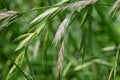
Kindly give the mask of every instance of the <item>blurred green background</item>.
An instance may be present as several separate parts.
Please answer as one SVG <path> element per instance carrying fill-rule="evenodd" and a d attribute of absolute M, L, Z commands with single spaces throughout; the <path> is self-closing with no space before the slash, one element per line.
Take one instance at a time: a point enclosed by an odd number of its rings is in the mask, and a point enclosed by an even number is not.
<path fill-rule="evenodd" d="M 55 5 L 61 1 L 61 0 L 0 0 L 0 80 L 120 80 L 120 67 L 119 69 L 120 64 L 119 53 L 120 31 L 120 10 L 119 6 L 120 0 L 93 0 L 89 3 L 90 0 L 85 0 L 86 2 L 79 0 L 63 0 L 64 2 L 59 5 Z M 54 40 L 55 34 L 59 31 L 59 27 L 66 18 L 66 16 L 70 16 L 70 21 L 65 29 L 61 39 L 55 47 Z M 57 7 L 61 9 L 50 14 L 45 13 L 47 14 L 42 20 L 35 21 L 33 25 L 30 22 L 40 17 L 38 16 L 43 13 L 49 9 Z M 61 72 L 57 69 L 58 63 L 58 59 L 62 57 L 63 58 L 63 62 L 61 58 L 62 67 Z M 41 26 L 45 21 L 47 23 L 44 29 L 41 29 L 41 32 L 38 34 L 35 33 Z M 62 42 L 64 42 L 64 51 L 60 57 L 59 52 L 61 47 Z M 33 33 L 33 38 L 27 39 Z M 26 38 L 26 42 L 19 45 L 23 40 L 24 42 Z M 15 51 L 17 47 L 21 47 L 19 50 Z M 8 12 L 12 10 L 14 12 Z"/>

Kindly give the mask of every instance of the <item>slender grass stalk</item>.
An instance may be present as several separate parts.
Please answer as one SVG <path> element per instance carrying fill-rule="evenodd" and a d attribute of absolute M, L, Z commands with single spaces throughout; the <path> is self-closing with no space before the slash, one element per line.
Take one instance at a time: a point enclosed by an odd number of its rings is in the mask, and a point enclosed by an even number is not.
<path fill-rule="evenodd" d="M 114 69 L 112 68 L 108 78 L 108 80 L 111 80 L 112 78 L 112 74 L 113 76 Z"/>
<path fill-rule="evenodd" d="M 114 80 L 116 80 L 116 76 L 118 64 L 119 57 L 120 53 L 120 49 L 118 47 L 116 54 L 116 56 L 114 68 Z"/>
<path fill-rule="evenodd" d="M 25 52 L 25 56 L 27 64 L 29 68 L 31 74 L 32 80 L 35 80 L 35 75 L 32 69 L 32 65 L 30 63 L 29 57 L 27 52 L 27 48 L 26 46 Z"/>
<path fill-rule="evenodd" d="M 116 80 L 116 76 L 117 72 L 118 62 L 120 52 L 119 45 L 117 49 L 116 56 L 114 66 L 111 70 L 111 72 L 110 72 L 108 80 L 112 80 L 112 76 L 113 74 L 113 79 Z"/>
<path fill-rule="evenodd" d="M 47 31 L 44 39 L 43 46 L 42 59 L 42 63 L 44 71 L 46 71 L 45 68 L 46 70 L 47 58 L 47 47 L 48 49 L 47 45 L 48 46 L 47 42 L 48 44 L 49 32 Z"/>

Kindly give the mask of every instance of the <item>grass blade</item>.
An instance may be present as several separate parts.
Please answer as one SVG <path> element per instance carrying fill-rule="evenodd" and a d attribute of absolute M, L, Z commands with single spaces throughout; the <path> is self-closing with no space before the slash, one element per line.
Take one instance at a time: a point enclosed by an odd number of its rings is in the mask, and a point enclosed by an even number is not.
<path fill-rule="evenodd" d="M 116 76 L 118 64 L 118 61 L 120 53 L 120 49 L 118 48 L 117 50 L 115 62 L 114 69 L 114 80 L 116 80 Z"/>
<path fill-rule="evenodd" d="M 49 36 L 49 34 L 47 30 L 44 40 L 43 49 L 42 57 L 42 61 L 44 70 L 45 70 L 46 63 L 47 55 L 47 47 L 48 49 L 47 45 Z"/>
<path fill-rule="evenodd" d="M 112 18 L 115 14 L 117 10 L 118 8 L 119 10 L 120 4 L 120 0 L 117 0 L 109 11 L 107 15 L 106 16 L 107 19 L 112 16 Z"/>
<path fill-rule="evenodd" d="M 35 80 L 35 76 L 33 71 L 32 68 L 32 64 L 31 66 L 30 62 L 27 52 L 27 46 L 25 50 L 25 55 L 26 61 L 30 71 L 32 78 L 32 80 Z"/>

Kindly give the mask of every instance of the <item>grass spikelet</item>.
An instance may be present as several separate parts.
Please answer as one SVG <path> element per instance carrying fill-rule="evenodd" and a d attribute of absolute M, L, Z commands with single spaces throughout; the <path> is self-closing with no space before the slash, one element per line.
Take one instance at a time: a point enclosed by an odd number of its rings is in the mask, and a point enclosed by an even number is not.
<path fill-rule="evenodd" d="M 23 61 L 24 57 L 25 51 L 22 51 L 18 56 L 15 61 L 15 65 L 16 64 L 15 66 L 14 64 L 7 75 L 6 80 L 10 80 L 9 79 L 14 71 L 15 71 L 16 67 L 16 65 L 21 65 Z"/>
<path fill-rule="evenodd" d="M 59 74 L 60 75 L 62 68 L 63 57 L 64 49 L 64 42 L 62 42 L 62 44 L 58 54 L 58 60 L 57 67 Z"/>
<path fill-rule="evenodd" d="M 92 4 L 97 2 L 99 0 L 82 0 L 84 1 L 80 1 L 73 3 L 72 3 L 66 6 L 64 9 L 68 9 L 77 8 L 81 6 L 87 6 L 88 4 Z"/>
<path fill-rule="evenodd" d="M 15 15 L 17 12 L 13 11 L 6 11 L 8 12 L 4 12 L 0 13 L 0 19 L 9 18 Z"/>
<path fill-rule="evenodd" d="M 45 18 L 51 16 L 55 14 L 55 12 L 56 12 L 60 9 L 62 8 L 59 7 L 53 7 L 55 8 L 51 8 L 47 10 L 41 14 L 29 23 L 32 24 L 37 22 L 39 22 Z M 63 4 L 69 1 L 70 0 L 63 0 L 58 3 L 54 5 L 57 5 L 55 6 Z"/>
<path fill-rule="evenodd" d="M 70 16 L 67 16 L 60 25 L 56 33 L 53 41 L 55 43 L 55 47 L 60 40 L 61 40 L 62 36 L 64 33 L 65 29 L 68 25 L 70 20 Z"/>
<path fill-rule="evenodd" d="M 41 14 L 33 20 L 29 23 L 32 24 L 40 21 L 46 17 L 51 15 L 59 9 L 59 7 L 54 7 L 56 8 L 51 8 L 46 11 L 45 12 Z"/>
<path fill-rule="evenodd" d="M 44 29 L 46 25 L 46 22 L 44 22 L 44 23 L 40 25 L 40 26 L 35 32 L 28 34 L 27 35 L 28 35 L 18 46 L 15 51 L 18 51 L 19 50 L 28 44 L 34 37 L 39 35 Z M 23 36 L 22 37 L 27 36 L 25 35 Z M 21 38 L 21 37 L 20 37 L 20 38 Z"/>
<path fill-rule="evenodd" d="M 32 33 L 24 39 L 18 46 L 15 51 L 17 51 L 21 49 L 21 48 L 27 44 L 28 44 L 28 43 L 34 35 L 34 33 Z"/>

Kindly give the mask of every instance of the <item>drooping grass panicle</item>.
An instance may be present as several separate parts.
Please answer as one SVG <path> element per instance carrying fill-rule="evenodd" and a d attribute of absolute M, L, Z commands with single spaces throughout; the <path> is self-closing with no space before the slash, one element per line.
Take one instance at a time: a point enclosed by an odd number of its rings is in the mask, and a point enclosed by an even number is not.
<path fill-rule="evenodd" d="M 57 68 L 59 72 L 60 73 L 61 73 L 62 67 L 63 58 L 64 56 L 63 57 L 64 49 L 64 42 L 62 42 L 58 55 L 58 57 Z"/>
<path fill-rule="evenodd" d="M 50 45 L 50 44 L 52 40 L 55 45 L 55 46 L 59 43 L 61 44 L 57 53 L 58 56 L 55 68 L 55 73 L 59 73 L 54 77 L 59 77 L 60 80 L 63 79 L 67 79 L 68 80 L 72 77 L 68 75 L 75 75 L 72 79 L 74 78 L 77 79 L 85 79 L 87 78 L 83 75 L 78 75 L 80 70 L 82 70 L 85 68 L 92 66 L 92 73 L 89 69 L 85 74 L 89 73 L 94 76 L 92 78 L 92 79 L 96 79 L 99 77 L 103 79 L 107 77 L 108 76 L 102 75 L 103 77 L 99 76 L 99 68 L 98 71 L 96 67 L 96 66 L 100 65 L 100 67 L 104 65 L 108 67 L 111 67 L 111 63 L 109 63 L 105 60 L 110 59 L 115 59 L 113 58 L 116 53 L 114 52 L 117 48 L 114 47 L 114 43 L 110 37 L 107 33 L 110 32 L 114 39 L 118 41 L 117 38 L 119 39 L 119 32 L 120 30 L 113 26 L 118 26 L 119 28 L 119 24 L 116 24 L 114 18 L 112 24 L 108 19 L 108 22 L 105 21 L 106 14 L 104 14 L 108 8 L 108 4 L 114 3 L 112 4 L 114 4 L 110 11 L 109 15 L 113 15 L 115 14 L 115 18 L 120 22 L 120 15 L 115 13 L 119 14 L 118 7 L 120 7 L 120 0 L 112 1 L 108 0 L 108 1 L 101 0 L 99 4 L 98 0 L 61 0 L 57 4 L 53 4 L 60 0 L 49 0 L 47 1 L 43 0 L 39 0 L 36 2 L 33 1 L 34 6 L 39 6 L 37 5 L 41 6 L 32 10 L 31 9 L 32 6 L 28 3 L 24 6 L 26 6 L 25 10 L 30 9 L 29 13 L 27 13 L 28 10 L 21 14 L 21 10 L 20 13 L 14 15 L 13 13 L 9 14 L 9 12 L 4 12 L 2 15 L 0 12 L 0 19 L 2 26 L 5 22 L 6 25 L 11 24 L 9 29 L 8 27 L 4 33 L 8 35 L 4 39 L 4 35 L 5 34 L 0 34 L 3 35 L 3 37 L 1 36 L 0 41 L 1 42 L 5 40 L 6 44 L 2 44 L 0 45 L 4 47 L 3 48 L 0 52 L 6 53 L 10 52 L 15 48 L 16 44 L 19 44 L 15 51 L 21 52 L 26 46 L 26 53 L 20 53 L 16 59 L 15 61 L 10 62 L 14 62 L 12 67 L 11 64 L 6 64 L 7 67 L 5 72 L 8 72 L 9 66 L 11 66 L 11 70 L 10 68 L 7 79 L 16 79 L 18 80 L 25 77 L 27 80 L 43 79 L 47 80 L 52 79 L 54 75 L 52 74 L 51 73 L 52 67 L 54 63 L 55 58 L 53 53 L 56 52 Z M 111 71 L 109 80 L 114 77 L 120 77 L 116 74 L 118 73 L 119 69 L 117 69 L 118 63 L 118 59 L 119 53 L 117 52 L 115 63 Z M 7 42 L 10 38 L 10 40 L 22 32 L 26 31 L 26 30 L 30 29 L 30 31 L 25 34 L 21 35 L 13 41 L 20 41 L 20 43 L 21 44 L 15 43 L 15 46 L 8 42 Z M 69 46 L 65 47 L 64 42 L 64 37 L 67 42 Z M 25 59 L 26 57 L 26 63 L 25 61 L 23 65 L 20 65 L 20 64 L 24 58 Z M 36 14 L 31 14 L 27 16 L 26 15 L 32 12 L 34 10 L 39 10 L 34 12 Z M 32 79 L 27 79 L 27 76 L 29 78 L 30 77 L 25 74 L 29 73 Z M 19 75 L 19 73 L 15 73 L 17 68 L 17 71 L 22 72 L 22 75 Z M 19 29 L 18 27 L 21 26 L 21 22 L 24 28 Z M 30 20 L 32 18 L 34 19 L 29 23 L 25 23 Z M 65 51 L 71 54 L 64 55 Z M 58 26 L 54 26 L 58 24 L 60 20 L 62 20 Z M 57 33 L 54 36 L 54 40 L 53 37 L 54 31 Z M 92 33 L 90 34 L 86 36 L 87 32 L 88 32 Z M 67 30 L 69 26 L 71 27 L 69 31 Z M 36 15 L 37 12 L 40 12 L 40 14 Z M 20 9 L 24 9 L 22 5 Z M 82 61 L 82 65 L 78 63 Z M 54 20 L 52 20 L 55 16 L 55 23 Z M 2 58 L 0 55 L 1 59 L 4 58 L 4 54 Z M 4 62 L 1 62 L 2 65 L 4 65 Z M 46 5 L 46 2 L 48 6 L 44 6 L 42 5 Z M 24 22 L 21 20 L 25 18 Z M 7 48 L 10 46 L 12 46 L 12 48 Z M 78 57 L 81 55 L 82 59 Z M 0 79 L 4 79 L 1 76 L 0 77 Z M 3 71 L 0 75 L 4 74 Z M 98 75 L 93 75 L 94 74 L 98 73 L 98 74 Z M 110 16 L 109 19 L 113 19 Z M 104 46 L 109 46 L 104 48 L 103 49 Z M 63 61 L 65 60 L 65 64 L 63 64 L 64 62 Z M 52 28 L 47 28 L 50 26 Z M 90 43 L 92 45 L 89 47 Z M 65 70 L 62 70 L 62 66 L 63 68 Z M 106 9 L 101 9 L 101 8 L 105 8 Z M 0 28 L 1 31 L 3 29 L 1 28 Z M 33 40 L 33 39 L 37 39 L 38 40 Z M 5 78 L 6 78 L 6 74 L 5 73 Z M 11 4 L 7 6 L 11 6 Z M 71 16 L 71 12 L 73 12 L 72 14 Z M 26 26 L 30 26 L 29 28 Z M 57 31 L 55 31 L 56 29 L 57 27 Z M 112 29 L 116 28 L 116 30 Z M 43 32 L 42 34 L 41 36 L 41 32 Z M 6 49 L 6 45 L 8 45 L 7 47 Z M 28 50 L 28 54 L 26 54 L 27 52 Z M 84 53 L 88 53 L 88 55 L 86 54 Z M 84 58 L 84 56 L 88 56 Z M 32 64 L 30 64 L 31 62 L 32 60 Z M 43 63 L 43 67 L 41 66 Z M 105 71 L 108 73 L 109 69 L 108 71 Z M 21 30 L 26 29 L 23 31 Z M 15 78 L 13 76 L 14 74 Z M 8 34 L 10 33 L 11 35 Z M 66 34 L 69 33 L 71 34 Z M 80 42 L 80 47 L 79 45 Z M 8 51 L 3 51 L 6 50 Z M 109 53 L 111 54 L 106 54 Z M 66 59 L 63 58 L 65 57 Z M 73 58 L 76 57 L 75 59 Z M 34 74 L 35 71 L 35 76 Z M 61 77 L 62 74 L 62 78 Z"/>

